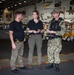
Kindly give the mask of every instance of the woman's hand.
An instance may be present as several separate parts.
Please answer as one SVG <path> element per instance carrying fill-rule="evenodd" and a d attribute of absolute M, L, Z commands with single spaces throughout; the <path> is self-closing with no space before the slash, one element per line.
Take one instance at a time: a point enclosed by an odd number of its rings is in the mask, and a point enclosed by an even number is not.
<path fill-rule="evenodd" d="M 40 33 L 41 31 L 42 30 L 38 29 L 37 33 Z"/>
<path fill-rule="evenodd" d="M 32 30 L 32 31 L 35 35 L 37 32 L 36 30 Z"/>

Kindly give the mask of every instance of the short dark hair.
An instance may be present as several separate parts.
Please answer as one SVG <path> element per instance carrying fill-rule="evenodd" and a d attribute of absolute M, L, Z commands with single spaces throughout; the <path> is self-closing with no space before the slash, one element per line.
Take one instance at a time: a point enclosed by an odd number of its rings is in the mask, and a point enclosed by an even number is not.
<path fill-rule="evenodd" d="M 20 11 L 16 11 L 15 14 L 15 16 L 23 13 Z"/>

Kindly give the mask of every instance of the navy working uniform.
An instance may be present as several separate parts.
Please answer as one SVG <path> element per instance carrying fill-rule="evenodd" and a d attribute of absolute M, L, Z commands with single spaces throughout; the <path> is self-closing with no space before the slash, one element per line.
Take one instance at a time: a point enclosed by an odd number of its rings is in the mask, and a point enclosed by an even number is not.
<path fill-rule="evenodd" d="M 61 52 L 62 48 L 62 35 L 64 34 L 66 29 L 64 21 L 62 18 L 59 18 L 57 21 L 53 18 L 50 22 L 48 28 L 50 31 L 54 31 L 57 33 L 53 34 L 49 34 L 48 46 L 47 47 L 48 61 L 50 63 L 47 67 L 46 65 L 46 68 L 49 69 L 54 67 L 55 64 L 55 70 L 57 71 L 61 70 L 59 68 L 60 59 L 59 54 Z"/>
<path fill-rule="evenodd" d="M 52 30 L 56 32 L 56 34 L 49 34 L 48 47 L 48 53 L 47 51 L 48 55 L 48 61 L 51 63 L 59 64 L 60 62 L 59 54 L 62 49 L 62 43 L 61 39 L 62 41 L 62 36 L 65 32 L 65 27 L 64 20 L 61 18 L 60 17 L 58 21 L 55 21 L 55 19 L 52 19 L 50 23 L 49 30 L 51 31 Z"/>

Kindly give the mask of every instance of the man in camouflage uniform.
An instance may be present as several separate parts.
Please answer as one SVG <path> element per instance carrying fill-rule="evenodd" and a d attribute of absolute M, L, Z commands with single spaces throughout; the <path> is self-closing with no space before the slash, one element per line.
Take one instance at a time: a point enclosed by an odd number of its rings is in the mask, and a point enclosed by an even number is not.
<path fill-rule="evenodd" d="M 63 19 L 59 17 L 60 15 L 60 11 L 56 9 L 51 12 L 51 13 L 53 17 L 53 19 L 51 20 L 47 30 L 47 33 L 49 33 L 49 37 L 47 50 L 48 58 L 48 62 L 51 63 L 47 65 L 46 68 L 47 69 L 54 68 L 55 66 L 55 71 L 58 71 L 56 72 L 60 71 L 59 66 L 60 61 L 59 54 L 62 48 L 62 36 L 65 32 L 65 27 L 66 29 L 65 24 Z"/>

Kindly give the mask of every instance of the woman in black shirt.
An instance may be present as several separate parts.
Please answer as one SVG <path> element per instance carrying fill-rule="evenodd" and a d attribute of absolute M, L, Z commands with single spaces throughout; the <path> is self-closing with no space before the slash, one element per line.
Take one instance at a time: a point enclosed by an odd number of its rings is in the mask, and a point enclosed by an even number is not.
<path fill-rule="evenodd" d="M 39 67 L 41 67 L 42 59 L 41 49 L 42 45 L 42 32 L 44 31 L 43 28 L 43 24 L 41 20 L 39 20 L 39 15 L 38 11 L 34 11 L 33 14 L 33 19 L 29 21 L 28 26 L 29 31 L 28 29 L 29 35 L 29 41 L 28 39 L 29 51 L 28 60 L 29 68 L 32 68 L 32 64 L 33 52 L 35 45 L 36 43 L 38 57 L 38 61 Z"/>

